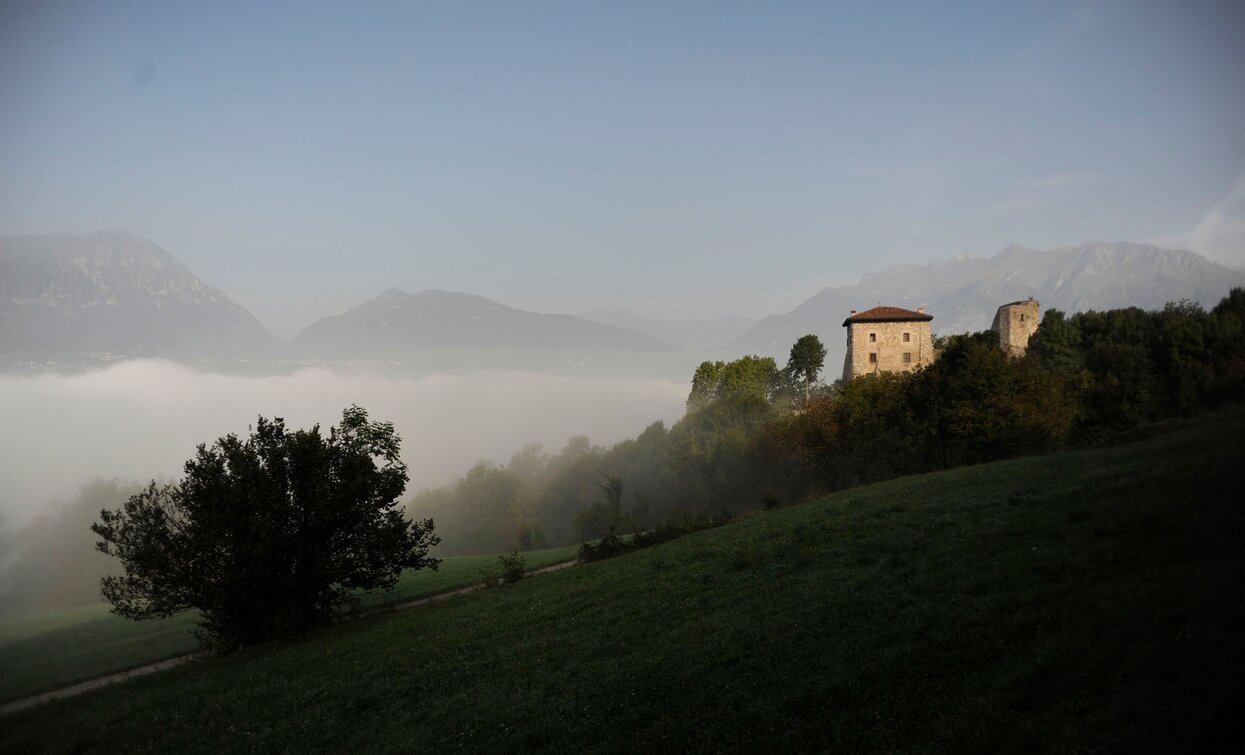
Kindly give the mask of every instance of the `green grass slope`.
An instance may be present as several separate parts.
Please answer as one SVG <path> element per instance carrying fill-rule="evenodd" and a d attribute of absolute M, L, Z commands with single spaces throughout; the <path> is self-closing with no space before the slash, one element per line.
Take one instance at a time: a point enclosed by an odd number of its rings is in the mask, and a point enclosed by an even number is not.
<path fill-rule="evenodd" d="M 197 614 L 191 611 L 167 619 L 137 622 L 111 615 L 103 603 L 59 612 L 0 622 L 0 704 L 113 672 L 121 671 L 195 651 L 198 645 L 192 634 Z M 461 556 L 444 559 L 437 570 L 407 571 L 390 591 L 365 593 L 360 601 L 365 609 L 417 599 L 469 586 L 481 581 L 481 570 L 497 565 L 497 556 Z M 576 546 L 523 553 L 528 569 L 535 569 L 576 558 Z"/>
<path fill-rule="evenodd" d="M 319 631 L 302 641 L 244 652 L 5 717 L 0 723 L 0 751 L 320 751 L 789 751 L 1202 751 L 1228 748 L 1238 737 L 1224 730 L 1239 717 L 1244 618 L 1241 550 L 1244 518 L 1237 489 L 1245 454 L 1245 415 L 1236 411 L 1180 425 L 1166 434 L 1126 446 L 1012 461 L 890 481 L 758 516 L 627 556 L 402 613 L 381 615 Z"/>

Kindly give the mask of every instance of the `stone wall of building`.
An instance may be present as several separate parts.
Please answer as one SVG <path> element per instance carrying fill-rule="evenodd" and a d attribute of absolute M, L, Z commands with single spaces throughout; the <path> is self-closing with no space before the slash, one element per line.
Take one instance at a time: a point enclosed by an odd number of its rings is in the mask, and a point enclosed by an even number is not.
<path fill-rule="evenodd" d="M 1040 322 L 1039 303 L 1036 299 L 1030 299 L 1003 305 L 998 310 L 991 329 L 998 333 L 1000 346 L 1005 352 L 1012 356 L 1022 356 L 1025 352 L 1030 338 L 1036 330 Z"/>
<path fill-rule="evenodd" d="M 905 372 L 932 363 L 934 355 L 930 325 L 929 321 L 909 321 L 905 322 L 867 322 L 851 323 L 848 329 L 848 347 L 843 376 L 845 380 L 861 375 L 885 372 Z"/>

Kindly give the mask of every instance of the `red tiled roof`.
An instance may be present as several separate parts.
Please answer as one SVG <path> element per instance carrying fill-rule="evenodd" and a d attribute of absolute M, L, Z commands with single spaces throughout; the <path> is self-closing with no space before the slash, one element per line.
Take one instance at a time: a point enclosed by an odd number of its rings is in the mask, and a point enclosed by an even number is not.
<path fill-rule="evenodd" d="M 842 323 L 845 327 L 852 323 L 859 322 L 892 322 L 915 321 L 928 321 L 933 319 L 932 315 L 891 306 L 879 306 L 850 316 Z"/>

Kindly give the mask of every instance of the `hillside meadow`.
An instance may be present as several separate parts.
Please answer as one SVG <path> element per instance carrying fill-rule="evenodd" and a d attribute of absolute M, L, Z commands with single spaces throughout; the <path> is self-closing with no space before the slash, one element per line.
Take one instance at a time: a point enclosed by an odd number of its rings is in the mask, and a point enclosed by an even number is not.
<path fill-rule="evenodd" d="M 1144 429 L 1131 444 L 986 464 L 883 482 L 763 514 L 621 557 L 404 612 L 378 615 L 315 632 L 303 640 L 249 650 L 8 716 L 0 730 L 0 750 L 25 752 L 108 751 L 525 751 L 745 750 L 754 751 L 1200 751 L 1228 749 L 1239 717 L 1245 604 L 1240 548 L 1245 520 L 1236 493 L 1245 447 L 1245 412 L 1236 410 Z"/>

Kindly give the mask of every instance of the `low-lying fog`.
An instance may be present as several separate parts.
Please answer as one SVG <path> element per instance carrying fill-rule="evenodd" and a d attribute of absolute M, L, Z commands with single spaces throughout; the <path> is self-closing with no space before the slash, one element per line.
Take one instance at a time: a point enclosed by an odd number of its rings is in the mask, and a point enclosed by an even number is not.
<path fill-rule="evenodd" d="M 85 481 L 97 476 L 144 482 L 152 478 L 175 479 L 199 442 L 210 442 L 231 431 L 243 436 L 258 415 L 283 417 L 291 428 L 336 425 L 344 408 L 354 402 L 366 408 L 373 420 L 393 421 L 403 440 L 403 458 L 412 473 L 407 493 L 453 481 L 481 458 L 502 462 L 532 440 L 555 452 L 573 435 L 588 435 L 595 444 L 607 445 L 637 434 L 658 418 L 672 423 L 682 414 L 688 386 L 678 382 L 571 378 L 521 372 L 494 371 L 403 379 L 308 370 L 281 377 L 241 377 L 205 374 L 165 361 L 133 361 L 81 375 L 0 376 L 0 513 L 6 526 L 21 525 L 57 500 L 71 497 Z"/>

